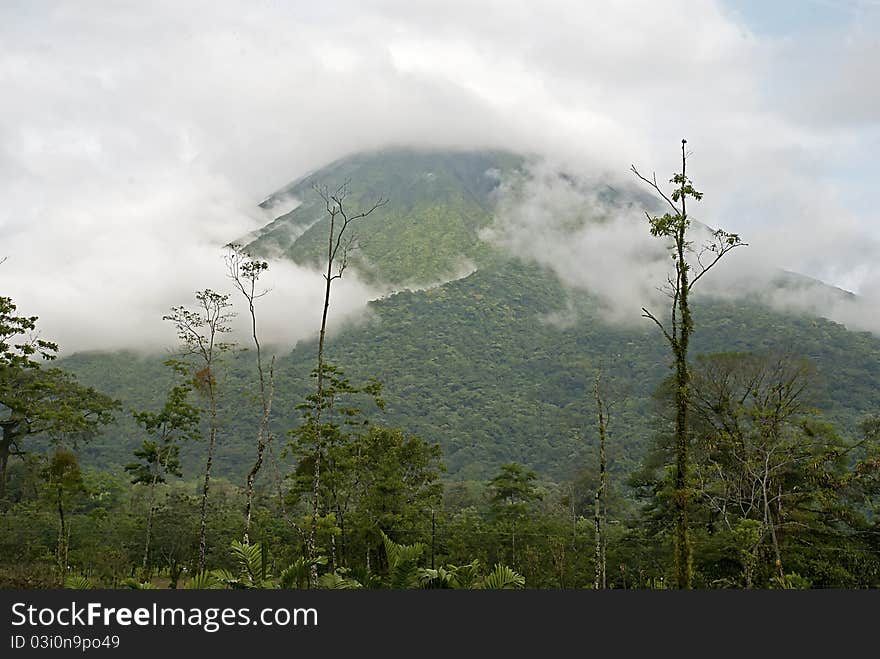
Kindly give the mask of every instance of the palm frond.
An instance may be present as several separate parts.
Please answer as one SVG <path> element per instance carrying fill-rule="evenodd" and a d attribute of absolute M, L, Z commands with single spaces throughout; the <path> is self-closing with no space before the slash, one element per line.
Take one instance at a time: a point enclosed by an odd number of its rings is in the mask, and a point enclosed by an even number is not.
<path fill-rule="evenodd" d="M 206 589 L 218 589 L 223 587 L 223 585 L 214 573 L 209 571 L 204 571 L 196 574 L 188 580 L 184 588 L 189 589 L 203 590 Z"/>
<path fill-rule="evenodd" d="M 337 570 L 323 575 L 318 579 L 318 587 L 326 589 L 359 589 L 364 587 L 361 583 L 352 577 L 348 576 L 348 572 L 343 567 Z"/>
<path fill-rule="evenodd" d="M 497 563 L 492 570 L 483 580 L 483 587 L 487 589 L 520 589 L 525 587 L 525 577 L 513 571 L 510 567 Z"/>
<path fill-rule="evenodd" d="M 425 550 L 425 545 L 421 543 L 415 543 L 411 545 L 404 545 L 396 543 L 389 538 L 385 533 L 380 531 L 385 549 L 389 567 L 389 579 L 390 587 L 395 589 L 418 588 L 420 584 L 420 578 L 418 562 Z"/>
<path fill-rule="evenodd" d="M 86 577 L 82 575 L 75 575 L 71 574 L 66 576 L 64 580 L 64 588 L 67 589 L 86 590 L 95 588 L 94 584 Z"/>

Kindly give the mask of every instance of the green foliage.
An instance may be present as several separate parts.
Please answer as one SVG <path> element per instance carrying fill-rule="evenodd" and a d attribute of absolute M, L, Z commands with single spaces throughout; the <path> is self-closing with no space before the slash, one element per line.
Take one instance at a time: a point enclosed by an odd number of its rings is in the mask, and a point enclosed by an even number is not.
<path fill-rule="evenodd" d="M 58 441 L 67 439 L 73 442 L 90 439 L 100 426 L 110 423 L 120 403 L 93 389 L 79 384 L 73 375 L 58 369 L 43 369 L 33 364 L 26 366 L 11 364 L 0 364 L 0 500 L 5 492 L 9 456 L 26 456 L 30 451 L 31 438 L 40 436 Z"/>
<path fill-rule="evenodd" d="M 442 566 L 436 569 L 425 569 L 420 572 L 419 580 L 422 588 L 437 589 L 479 589 L 483 583 L 483 578 L 480 573 L 481 567 L 478 559 L 474 559 L 471 563 L 460 565 L 450 565 Z"/>
<path fill-rule="evenodd" d="M 216 572 L 206 570 L 196 574 L 188 580 L 184 588 L 190 590 L 220 589 L 224 587 L 223 583 L 218 577 Z"/>
<path fill-rule="evenodd" d="M 449 580 L 453 587 L 461 589 L 475 589 L 480 587 L 481 583 L 480 571 L 481 567 L 478 559 L 474 559 L 471 563 L 457 566 L 447 566 L 447 569 L 451 576 Z"/>
<path fill-rule="evenodd" d="M 199 422 L 200 418 L 199 410 L 188 402 L 188 395 L 192 388 L 188 383 L 172 387 L 162 409 L 158 412 L 132 410 L 132 415 L 138 425 L 144 429 L 148 435 L 156 437 L 156 441 L 144 440 L 142 446 L 134 451 L 134 455 L 140 461 L 125 465 L 125 470 L 131 474 L 133 483 L 149 484 L 164 483 L 168 474 L 181 476 L 179 456 L 180 450 L 179 441 L 197 440 L 200 436 Z"/>
<path fill-rule="evenodd" d="M 514 463 L 508 463 L 501 466 L 500 472 L 489 481 L 490 499 L 493 511 L 498 517 L 510 520 L 525 517 L 530 503 L 541 499 L 542 495 L 534 485 L 537 475 L 533 470 L 524 469 L 521 465 Z"/>
<path fill-rule="evenodd" d="M 847 441 L 810 406 L 811 388 L 815 375 L 809 362 L 791 355 L 736 353 L 703 356 L 694 364 L 692 410 L 693 428 L 691 489 L 694 493 L 689 512 L 694 524 L 695 568 L 706 586 L 775 587 L 806 583 L 786 576 L 790 573 L 804 575 L 815 586 L 864 582 L 870 522 L 863 514 L 863 502 L 872 498 L 876 466 L 856 459 L 854 455 L 867 441 Z M 671 458 L 667 435 L 660 433 L 658 447 L 659 462 L 653 462 L 656 484 L 645 493 L 650 503 L 646 510 L 651 526 L 666 518 L 670 493 L 669 468 Z M 836 557 L 833 571 L 826 564 L 825 552 Z M 667 532 L 662 524 L 652 528 L 657 535 Z"/>
<path fill-rule="evenodd" d="M 352 556 L 360 556 L 366 551 L 378 553 L 383 545 L 380 529 L 406 529 L 413 533 L 427 534 L 432 511 L 441 509 L 442 484 L 439 479 L 443 469 L 440 446 L 428 444 L 419 438 L 407 435 L 400 429 L 372 425 L 353 447 L 354 485 L 351 490 L 346 509 L 347 532 L 345 540 Z"/>
<path fill-rule="evenodd" d="M 313 562 L 304 556 L 300 556 L 290 565 L 280 572 L 279 578 L 280 588 L 288 589 L 297 588 L 305 588 L 308 584 L 310 572 L 313 565 L 318 566 L 326 565 L 327 561 L 326 557 L 318 556 Z"/>
<path fill-rule="evenodd" d="M 121 587 L 130 589 L 135 590 L 151 590 L 156 589 L 156 586 L 149 582 L 142 582 L 134 578 L 129 578 L 123 580 L 120 584 Z"/>
<path fill-rule="evenodd" d="M 35 368 L 40 365 L 34 358 L 41 358 L 47 360 L 54 359 L 58 349 L 57 344 L 39 338 L 36 332 L 36 323 L 39 318 L 35 316 L 27 317 L 15 315 L 17 308 L 11 298 L 0 295 L 0 368 L 9 367 L 17 369 L 26 368 Z"/>
<path fill-rule="evenodd" d="M 45 470 L 45 478 L 48 484 L 61 491 L 70 492 L 82 490 L 83 484 L 78 458 L 74 453 L 63 449 L 56 449 L 51 456 Z"/>
<path fill-rule="evenodd" d="M 351 577 L 345 568 L 339 568 L 335 571 L 320 576 L 318 582 L 318 587 L 324 589 L 360 589 L 364 587 L 359 581 Z"/>
<path fill-rule="evenodd" d="M 94 584 L 86 577 L 82 575 L 70 574 L 65 577 L 64 582 L 64 589 L 83 590 L 89 590 L 95 588 Z"/>
<path fill-rule="evenodd" d="M 218 293 L 210 289 L 195 292 L 195 310 L 182 306 L 173 307 L 170 314 L 163 316 L 163 320 L 170 321 L 175 327 L 183 356 L 194 356 L 209 369 L 218 354 L 232 348 L 231 344 L 220 341 L 222 335 L 231 332 L 229 322 L 234 315 L 230 310 L 229 295 Z M 216 375 L 209 372 L 197 371 L 193 384 L 198 388 L 206 388 Z"/>
<path fill-rule="evenodd" d="M 409 545 L 398 544 L 391 540 L 383 531 L 381 535 L 385 549 L 388 566 L 388 584 L 391 589 L 403 589 L 418 588 L 420 584 L 420 574 L 418 563 L 425 550 L 425 545 L 421 543 L 416 543 Z"/>
<path fill-rule="evenodd" d="M 525 587 L 525 578 L 521 575 L 513 571 L 510 567 L 500 564 L 496 564 L 493 569 L 483 580 L 482 584 L 485 589 L 493 589 L 497 590 L 508 589 L 520 589 Z"/>
<path fill-rule="evenodd" d="M 811 581 L 796 573 L 788 573 L 781 578 L 777 578 L 772 582 L 770 587 L 788 590 L 806 590 L 812 587 Z"/>
<path fill-rule="evenodd" d="M 271 580 L 271 576 L 268 571 L 267 559 L 268 559 L 267 549 L 259 543 L 250 545 L 246 545 L 234 539 L 231 546 L 231 554 L 238 564 L 239 570 L 234 579 L 227 579 L 226 583 L 232 587 L 245 588 L 265 588 Z"/>

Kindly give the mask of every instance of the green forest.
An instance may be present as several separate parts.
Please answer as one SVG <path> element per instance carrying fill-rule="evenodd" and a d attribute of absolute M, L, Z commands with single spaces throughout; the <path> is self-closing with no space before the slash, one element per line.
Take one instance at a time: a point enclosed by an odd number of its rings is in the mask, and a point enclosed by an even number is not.
<path fill-rule="evenodd" d="M 513 154 L 393 150 L 345 158 L 275 193 L 304 201 L 250 238 L 223 247 L 226 273 L 156 319 L 174 328 L 179 342 L 160 355 L 131 351 L 69 353 L 40 332 L 40 318 L 19 313 L 26 300 L 0 299 L 0 588 L 299 588 L 779 589 L 880 588 L 880 338 L 819 317 L 780 312 L 756 298 L 715 298 L 699 293 L 715 264 L 749 248 L 742 237 L 719 229 L 697 234 L 688 211 L 703 198 L 689 172 L 683 143 L 680 167 L 664 185 L 632 168 L 639 195 L 604 189 L 610 204 L 634 209 L 636 219 L 670 252 L 665 308 L 644 309 L 641 326 L 610 323 L 596 295 L 569 287 L 551 270 L 507 252 L 480 237 L 493 222 L 499 184 L 523 168 L 524 159 Z M 261 312 L 267 272 L 278 255 L 321 271 L 323 308 L 297 310 L 315 319 L 313 336 L 285 350 L 262 339 Z M 359 322 L 334 324 L 334 286 L 352 271 L 395 290 L 373 301 Z M 250 336 L 232 336 L 232 315 L 247 318 Z M 470 275 L 453 277 L 463 261 L 473 265 Z M 800 280 L 792 274 L 774 284 L 782 288 Z"/>

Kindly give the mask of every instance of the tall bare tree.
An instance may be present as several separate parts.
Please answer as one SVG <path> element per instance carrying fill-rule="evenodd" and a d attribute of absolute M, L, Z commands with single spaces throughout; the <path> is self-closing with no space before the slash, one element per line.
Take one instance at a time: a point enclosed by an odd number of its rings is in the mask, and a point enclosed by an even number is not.
<path fill-rule="evenodd" d="M 688 477 L 688 454 L 689 434 L 688 425 L 689 389 L 688 350 L 694 329 L 690 299 L 690 295 L 696 283 L 732 249 L 744 245 L 739 236 L 720 229 L 712 231 L 708 240 L 697 247 L 688 237 L 691 221 L 687 211 L 687 197 L 700 201 L 704 195 L 695 189 L 686 172 L 688 153 L 686 149 L 687 140 L 681 141 L 681 171 L 674 174 L 670 181 L 674 187 L 668 195 L 659 185 L 655 173 L 650 179 L 644 176 L 632 164 L 631 171 L 657 193 L 670 210 L 660 217 L 646 213 L 652 235 L 671 243 L 674 274 L 668 274 L 663 290 L 671 299 L 669 319 L 664 322 L 646 308 L 642 308 L 643 316 L 651 320 L 660 328 L 672 351 L 675 376 L 675 461 L 673 477 L 674 539 L 674 555 L 677 587 L 687 589 L 692 587 L 692 552 L 688 528 L 688 502 L 692 495 Z"/>
<path fill-rule="evenodd" d="M 228 274 L 237 288 L 247 301 L 251 322 L 252 338 L 255 348 L 261 409 L 261 413 L 257 431 L 256 452 L 255 460 L 246 477 L 246 498 L 243 543 L 249 544 L 249 539 L 256 478 L 263 464 L 265 452 L 272 439 L 269 427 L 269 422 L 274 392 L 274 371 L 275 355 L 270 358 L 267 372 L 263 362 L 262 347 L 258 337 L 255 305 L 255 301 L 269 293 L 268 288 L 257 292 L 257 283 L 262 273 L 268 269 L 268 262 L 252 258 L 238 244 L 230 244 L 226 257 Z"/>
<path fill-rule="evenodd" d="M 322 457 L 324 453 L 324 443 L 321 437 L 321 418 L 325 401 L 329 401 L 324 391 L 326 379 L 328 375 L 325 360 L 325 342 L 332 283 L 342 277 L 349 263 L 349 257 L 357 245 L 357 237 L 351 229 L 354 224 L 388 203 L 388 198 L 380 197 L 364 209 L 354 211 L 347 206 L 351 188 L 351 180 L 346 180 L 332 192 L 326 186 L 316 185 L 312 188 L 322 199 L 328 220 L 326 269 L 323 275 L 325 282 L 324 297 L 318 346 L 316 374 L 316 394 L 317 408 L 309 419 L 314 428 L 315 445 L 313 460 L 312 495 L 312 514 L 307 537 L 307 552 L 310 563 L 311 585 L 317 583 L 317 558 L 316 535 L 320 504 Z"/>
<path fill-rule="evenodd" d="M 207 517 L 210 483 L 216 443 L 219 427 L 216 364 L 221 354 L 232 348 L 232 344 L 221 341 L 222 335 L 231 331 L 228 322 L 234 315 L 229 309 L 228 295 L 206 289 L 195 293 L 196 310 L 190 310 L 183 306 L 172 307 L 171 314 L 162 317 L 175 324 L 183 358 L 195 360 L 190 365 L 193 372 L 193 386 L 208 402 L 209 440 L 201 499 L 199 540 L 198 571 L 205 569 Z"/>

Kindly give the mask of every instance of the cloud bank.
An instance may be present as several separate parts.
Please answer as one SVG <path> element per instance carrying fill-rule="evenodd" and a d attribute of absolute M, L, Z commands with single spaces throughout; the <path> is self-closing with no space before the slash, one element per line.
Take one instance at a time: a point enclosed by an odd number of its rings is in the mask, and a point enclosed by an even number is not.
<path fill-rule="evenodd" d="M 222 288 L 224 273 L 220 247 L 269 221 L 256 204 L 292 179 L 346 153 L 389 145 L 508 149 L 544 154 L 568 169 L 608 181 L 625 174 L 631 162 L 664 177 L 676 168 L 678 140 L 686 136 L 695 151 L 691 171 L 706 196 L 696 219 L 740 233 L 748 240 L 750 263 L 808 273 L 875 299 L 880 285 L 879 224 L 874 201 L 880 128 L 877 89 L 864 81 L 880 79 L 880 57 L 876 57 L 878 12 L 865 4 L 856 19 L 797 35 L 759 33 L 726 3 L 710 0 L 610 3 L 552 0 L 542 3 L 450 0 L 307 3 L 160 0 L 153 2 L 6 2 L 0 8 L 0 89 L 0 254 L 10 257 L 0 269 L 0 291 L 14 297 L 24 313 L 40 315 L 44 334 L 71 350 L 173 344 L 173 333 L 160 316 L 204 287 Z M 266 332 L 289 343 L 313 334 L 320 283 L 308 269 L 276 265 L 265 318 Z M 616 257 L 608 254 L 616 239 L 629 238 L 627 226 L 612 218 L 592 235 L 612 269 L 620 259 L 640 259 L 644 239 L 633 236 Z M 336 319 L 357 314 L 375 292 L 347 275 L 333 305 Z M 642 296 L 651 268 L 646 270 L 608 294 Z M 572 247 L 567 257 L 569 278 L 590 277 Z"/>

